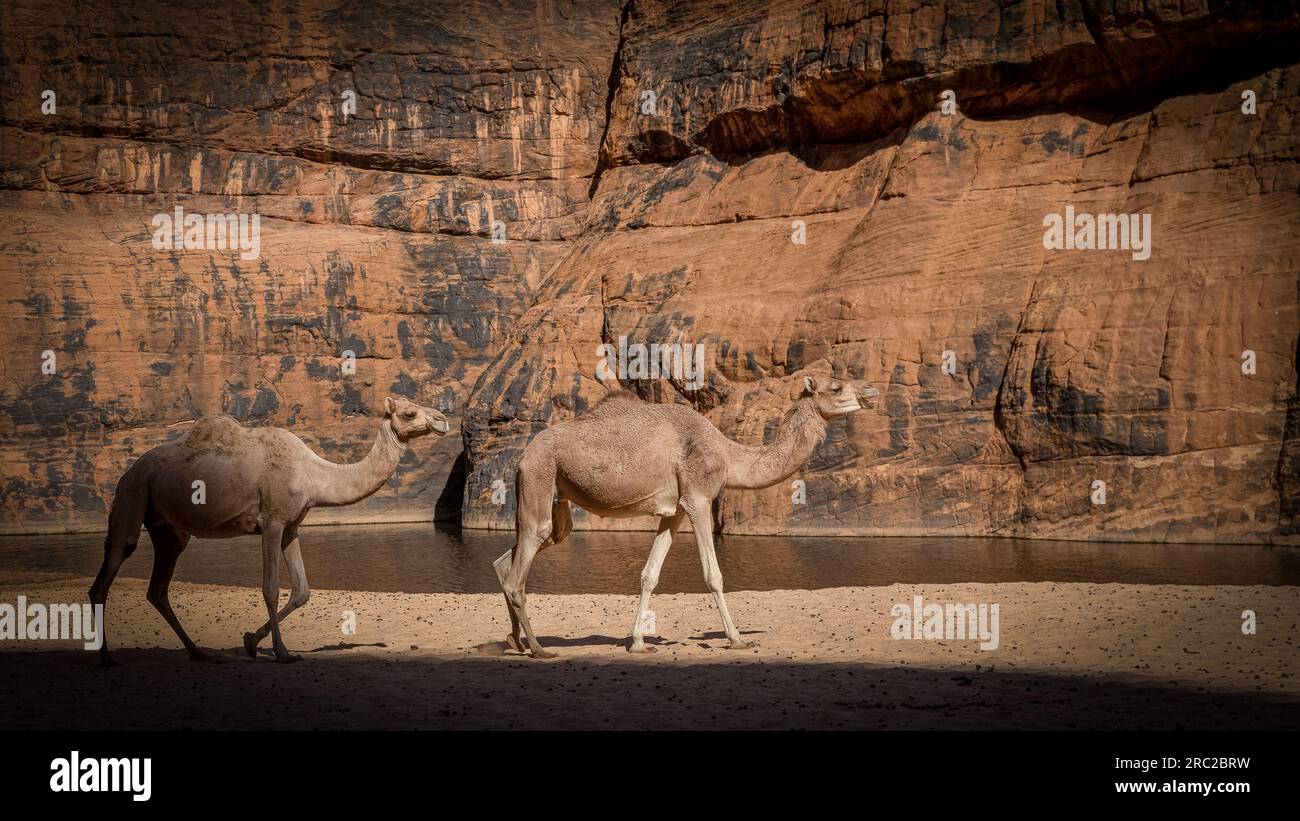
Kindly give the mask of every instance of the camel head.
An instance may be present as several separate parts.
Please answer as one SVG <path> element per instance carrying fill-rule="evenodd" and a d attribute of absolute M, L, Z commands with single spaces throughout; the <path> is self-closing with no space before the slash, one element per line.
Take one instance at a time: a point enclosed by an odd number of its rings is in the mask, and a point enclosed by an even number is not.
<path fill-rule="evenodd" d="M 879 391 L 864 381 L 821 377 L 805 376 L 802 396 L 811 397 L 818 412 L 823 418 L 827 419 L 856 412 L 865 408 L 874 408 Z"/>
<path fill-rule="evenodd" d="M 402 442 L 432 433 L 442 436 L 449 431 L 449 424 L 445 416 L 435 409 L 416 404 L 404 398 L 387 397 L 385 401 L 385 418 L 390 420 L 394 432 Z"/>

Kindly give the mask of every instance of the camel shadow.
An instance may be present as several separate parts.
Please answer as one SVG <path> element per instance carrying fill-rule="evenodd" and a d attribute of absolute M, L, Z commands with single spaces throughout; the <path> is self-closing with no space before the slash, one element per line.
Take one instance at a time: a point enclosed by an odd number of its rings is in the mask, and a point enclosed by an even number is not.
<path fill-rule="evenodd" d="M 718 631 L 713 631 L 694 636 L 688 636 L 689 640 L 695 641 L 718 640 L 727 640 L 726 632 Z M 751 635 L 764 633 L 767 631 L 761 630 L 737 630 L 742 635 Z"/>
<path fill-rule="evenodd" d="M 340 642 L 333 645 L 324 645 L 308 650 L 299 650 L 289 647 L 290 654 L 310 653 L 314 654 L 332 651 L 341 651 L 366 647 L 387 648 L 387 644 L 382 642 L 368 643 L 352 643 Z M 254 660 L 258 658 L 274 658 L 274 651 L 272 647 L 258 645 L 256 657 L 250 659 L 242 646 L 228 651 L 220 651 L 226 654 L 230 654 L 236 657 L 232 660 Z"/>
<path fill-rule="evenodd" d="M 585 647 L 598 647 L 602 646 L 619 647 L 629 647 L 631 640 L 631 636 L 619 637 L 594 634 L 583 637 L 542 636 L 537 637 L 544 648 Z M 476 645 L 473 650 L 480 655 L 511 655 L 525 658 L 528 654 L 520 654 L 510 648 L 505 641 L 494 641 Z M 645 642 L 650 645 L 667 646 L 681 643 L 647 635 Z"/>
<path fill-rule="evenodd" d="M 325 645 L 303 652 L 314 653 L 333 651 L 347 650 L 366 647 L 387 648 L 387 644 L 383 642 L 363 643 L 356 643 L 340 642 L 333 645 Z"/>
<path fill-rule="evenodd" d="M 625 647 L 631 643 L 631 636 L 615 637 L 594 634 L 582 637 L 539 636 L 539 641 L 546 647 L 620 646 Z M 648 644 L 671 644 L 663 638 L 646 636 L 644 641 Z"/>

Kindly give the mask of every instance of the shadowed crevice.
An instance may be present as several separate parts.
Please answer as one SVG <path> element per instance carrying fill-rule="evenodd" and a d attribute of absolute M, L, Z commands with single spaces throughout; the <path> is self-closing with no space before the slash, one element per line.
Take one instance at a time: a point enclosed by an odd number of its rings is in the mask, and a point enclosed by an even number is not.
<path fill-rule="evenodd" d="M 593 173 L 588 192 L 588 199 L 594 199 L 603 172 L 611 166 L 609 154 L 606 148 L 606 141 L 613 112 L 613 108 L 623 70 L 622 59 L 623 50 L 625 46 L 627 25 L 634 0 L 626 0 L 621 10 L 619 26 L 619 40 L 611 64 L 605 108 L 605 119 L 599 146 L 597 165 Z"/>

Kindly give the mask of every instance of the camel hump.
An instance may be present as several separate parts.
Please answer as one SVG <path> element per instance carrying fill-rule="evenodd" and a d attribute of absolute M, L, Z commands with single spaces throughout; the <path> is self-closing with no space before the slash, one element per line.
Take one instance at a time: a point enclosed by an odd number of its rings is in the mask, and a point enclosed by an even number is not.
<path fill-rule="evenodd" d="M 183 440 L 187 446 L 225 446 L 232 447 L 238 444 L 246 430 L 237 420 L 225 413 L 202 417 L 196 421 Z"/>
<path fill-rule="evenodd" d="M 242 425 L 233 417 L 224 413 L 206 415 L 196 420 L 194 424 L 195 428 L 210 428 L 233 427 L 242 429 Z"/>
<path fill-rule="evenodd" d="M 621 388 L 616 390 L 611 391 L 599 400 L 594 407 L 600 407 L 608 404 L 622 402 L 629 402 L 642 403 L 641 398 L 629 390 Z"/>

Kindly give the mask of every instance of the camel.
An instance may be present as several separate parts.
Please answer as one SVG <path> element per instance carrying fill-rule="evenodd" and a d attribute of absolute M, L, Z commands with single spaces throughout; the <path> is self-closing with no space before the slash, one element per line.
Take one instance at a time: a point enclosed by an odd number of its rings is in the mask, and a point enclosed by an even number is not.
<path fill-rule="evenodd" d="M 677 525 L 687 516 L 695 533 L 706 584 L 716 603 L 731 649 L 747 649 L 728 611 L 713 541 L 712 504 L 723 488 L 757 489 L 772 486 L 794 474 L 826 436 L 827 420 L 873 406 L 879 391 L 865 382 L 805 376 L 802 392 L 773 442 L 757 448 L 729 440 L 701 414 L 684 405 L 648 404 L 626 390 L 612 391 L 587 413 L 543 431 L 525 447 L 516 475 L 517 508 L 515 545 L 494 562 L 512 622 L 506 642 L 515 652 L 526 652 L 520 636 L 521 625 L 533 658 L 551 658 L 555 655 L 541 647 L 526 612 L 526 580 L 533 561 L 541 549 L 562 542 L 572 529 L 570 502 L 602 517 L 658 516 L 659 521 L 653 545 L 641 575 L 641 597 L 628 651 L 636 653 L 653 652 L 643 639 L 649 602 Z"/>
<path fill-rule="evenodd" d="M 169 604 L 168 589 L 178 558 L 191 537 L 224 538 L 260 534 L 263 560 L 262 592 L 268 614 L 268 623 L 243 637 L 245 652 L 255 658 L 257 646 L 270 632 L 277 661 L 288 662 L 301 658 L 288 652 L 281 637 L 280 622 L 308 601 L 310 592 L 302 561 L 297 529 L 311 508 L 349 505 L 371 496 L 390 479 L 411 440 L 432 433 L 442 436 L 450 429 L 446 418 L 436 410 L 389 396 L 374 445 L 361 462 L 337 465 L 320 457 L 295 435 L 279 427 L 245 428 L 227 414 L 202 418 L 180 439 L 151 449 L 133 464 L 118 482 L 111 511 L 103 564 L 88 594 L 92 605 L 103 605 L 117 572 L 136 547 L 142 525 L 148 530 L 154 547 L 154 564 L 147 597 L 177 635 L 195 662 L 213 659 L 188 637 Z M 287 605 L 277 613 L 279 593 L 278 570 L 280 553 L 284 554 L 291 576 L 291 594 Z M 113 666 L 101 617 L 100 663 Z"/>

